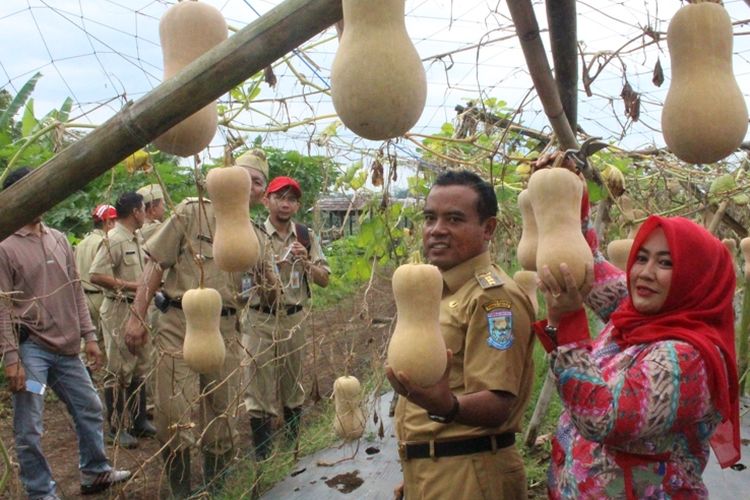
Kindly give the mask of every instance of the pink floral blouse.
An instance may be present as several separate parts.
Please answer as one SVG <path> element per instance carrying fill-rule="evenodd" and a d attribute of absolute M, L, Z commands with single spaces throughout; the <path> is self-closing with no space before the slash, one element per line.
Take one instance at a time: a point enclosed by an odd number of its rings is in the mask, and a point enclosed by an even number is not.
<path fill-rule="evenodd" d="M 624 347 L 611 338 L 612 325 L 608 322 L 597 339 L 564 345 L 552 351 L 550 361 L 564 409 L 552 447 L 552 457 L 548 480 L 549 496 L 556 499 L 646 498 L 651 499 L 707 498 L 708 494 L 701 477 L 709 456 L 709 438 L 722 418 L 711 404 L 704 364 L 697 350 L 687 343 L 672 340 Z M 609 264 L 596 251 L 595 286 L 586 302 L 606 322 L 627 291 L 624 274 Z"/>

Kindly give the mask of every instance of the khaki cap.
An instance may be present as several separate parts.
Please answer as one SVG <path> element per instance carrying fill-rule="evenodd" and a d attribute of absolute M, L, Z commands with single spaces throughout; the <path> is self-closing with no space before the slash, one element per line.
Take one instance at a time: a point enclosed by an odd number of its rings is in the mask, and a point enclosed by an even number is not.
<path fill-rule="evenodd" d="M 136 191 L 143 197 L 144 203 L 150 203 L 156 200 L 164 199 L 163 192 L 159 184 L 151 184 L 142 187 Z"/>
<path fill-rule="evenodd" d="M 265 179 L 268 179 L 269 168 L 265 153 L 260 149 L 254 149 L 242 154 L 235 161 L 235 165 L 254 169 L 264 175 Z"/>

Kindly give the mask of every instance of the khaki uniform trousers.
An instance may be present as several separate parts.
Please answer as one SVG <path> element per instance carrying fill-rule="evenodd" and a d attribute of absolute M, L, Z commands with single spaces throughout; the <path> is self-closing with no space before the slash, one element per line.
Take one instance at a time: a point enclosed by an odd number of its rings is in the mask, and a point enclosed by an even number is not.
<path fill-rule="evenodd" d="M 523 460 L 514 446 L 500 449 L 495 453 L 489 452 L 450 457 L 442 457 L 434 460 L 429 458 L 402 460 L 405 499 L 410 500 L 433 500 L 437 499 L 454 500 L 525 500 L 527 496 L 526 479 Z"/>
<path fill-rule="evenodd" d="M 243 346 L 246 350 L 247 361 L 244 375 L 246 383 L 245 405 L 251 416 L 261 418 L 269 416 L 279 416 L 279 402 L 282 407 L 296 408 L 304 404 L 305 394 L 301 381 L 302 377 L 302 365 L 306 340 L 303 322 L 307 314 L 303 309 L 291 316 L 282 311 L 277 315 L 270 315 L 247 306 L 242 317 Z"/>
<path fill-rule="evenodd" d="M 101 323 L 100 312 L 104 297 L 103 292 L 95 293 L 91 293 L 85 292 L 86 303 L 89 310 L 93 325 L 96 329 L 97 341 L 101 352 L 106 356 L 106 348 Z"/>
<path fill-rule="evenodd" d="M 128 387 L 134 377 L 138 379 L 144 379 L 149 375 L 154 363 L 153 350 L 153 343 L 149 341 L 139 351 L 136 355 L 131 354 L 127 347 L 124 337 L 124 329 L 128 314 L 130 304 L 125 300 L 113 300 L 105 297 L 100 311 L 106 356 L 106 362 L 104 382 L 104 387 Z"/>
<path fill-rule="evenodd" d="M 159 440 L 174 451 L 183 450 L 187 447 L 200 446 L 204 452 L 222 455 L 237 448 L 239 437 L 236 428 L 239 401 L 240 365 L 242 350 L 235 315 L 221 317 L 220 329 L 225 342 L 226 352 L 225 362 L 220 372 L 209 374 L 198 374 L 189 368 L 182 357 L 182 351 L 186 327 L 184 315 L 181 310 L 171 307 L 159 317 L 154 342 L 158 355 L 155 370 L 155 421 Z M 199 424 L 192 429 L 193 410 L 197 407 L 199 411 Z"/>

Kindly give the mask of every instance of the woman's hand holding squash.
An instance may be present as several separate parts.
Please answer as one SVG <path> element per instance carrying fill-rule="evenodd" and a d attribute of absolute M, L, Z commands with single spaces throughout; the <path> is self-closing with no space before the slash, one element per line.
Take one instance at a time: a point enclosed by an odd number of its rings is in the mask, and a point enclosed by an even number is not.
<path fill-rule="evenodd" d="M 561 317 L 569 313 L 582 309 L 584 298 L 592 288 L 594 279 L 593 264 L 587 262 L 584 280 L 580 287 L 576 287 L 576 282 L 567 265 L 563 262 L 560 266 L 560 272 L 564 280 L 562 284 L 558 282 L 548 266 L 544 266 L 539 275 L 538 289 L 543 293 L 547 307 L 548 325 L 557 326 Z"/>

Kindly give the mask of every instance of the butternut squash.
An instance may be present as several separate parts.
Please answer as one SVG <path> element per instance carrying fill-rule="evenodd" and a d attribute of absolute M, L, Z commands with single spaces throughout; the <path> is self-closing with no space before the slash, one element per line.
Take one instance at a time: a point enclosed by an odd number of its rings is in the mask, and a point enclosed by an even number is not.
<path fill-rule="evenodd" d="M 339 46 L 331 68 L 331 94 L 334 107 L 343 123 L 356 134 L 366 139 L 381 140 L 402 136 L 417 122 L 424 108 L 427 88 L 425 72 L 420 58 L 407 33 L 404 20 L 405 0 L 380 0 L 374 3 L 363 0 L 342 0 L 344 27 Z"/>
<path fill-rule="evenodd" d="M 519 193 L 517 201 L 522 217 L 522 232 L 517 249 L 517 256 L 519 263 L 524 270 L 531 271 L 536 271 L 536 256 L 538 241 L 538 232 L 527 188 Z"/>
<path fill-rule="evenodd" d="M 159 32 L 163 55 L 165 81 L 175 76 L 186 66 L 219 43 L 227 39 L 228 31 L 224 17 L 216 8 L 208 4 L 195 1 L 182 1 L 170 7 L 160 19 Z M 154 145 L 162 151 L 184 157 L 197 154 L 208 146 L 216 133 L 218 122 L 217 103 L 213 102 L 198 111 L 173 127 L 153 141 Z"/>
<path fill-rule="evenodd" d="M 733 259 L 735 258 L 737 251 L 737 242 L 735 239 L 731 238 L 725 238 L 721 240 L 723 245 L 726 247 Z"/>
<path fill-rule="evenodd" d="M 538 306 L 537 287 L 538 277 L 536 272 L 528 270 L 519 270 L 513 275 L 513 279 L 530 300 L 532 304 L 533 310 L 535 315 L 538 314 L 539 304 Z"/>
<path fill-rule="evenodd" d="M 437 267 L 427 264 L 405 264 L 398 267 L 392 276 L 392 286 L 397 309 L 397 321 L 387 351 L 387 363 L 395 373 L 404 372 L 414 384 L 424 387 L 430 387 L 440 380 L 446 368 L 446 346 L 440 328 L 439 315 L 443 284 L 442 276 Z"/>
<path fill-rule="evenodd" d="M 206 187 L 210 196 L 216 220 L 216 229 L 213 238 L 213 257 L 219 269 L 228 272 L 241 272 L 250 269 L 257 263 L 260 251 L 257 236 L 250 221 L 249 210 L 251 191 L 251 178 L 245 168 L 238 166 L 213 168 L 208 174 L 206 180 Z"/>
<path fill-rule="evenodd" d="M 677 157 L 688 163 L 713 163 L 726 157 L 739 147 L 745 136 L 748 125 L 748 112 L 745 100 L 733 74 L 732 63 L 733 30 L 730 18 L 723 6 L 717 3 L 705 1 L 684 6 L 673 16 L 668 28 L 667 39 L 672 69 L 672 76 L 662 113 L 662 129 L 666 144 Z"/>
<path fill-rule="evenodd" d="M 335 409 L 334 430 L 339 437 L 345 440 L 351 440 L 360 438 L 364 432 L 366 421 L 364 414 L 361 408 L 361 385 L 357 378 L 352 376 L 343 376 L 336 379 L 333 386 L 334 405 Z"/>
<path fill-rule="evenodd" d="M 618 268 L 626 272 L 627 262 L 634 240 L 630 238 L 623 239 L 613 240 L 607 245 L 607 256 L 610 262 Z"/>
<path fill-rule="evenodd" d="M 567 264 L 577 286 L 581 286 L 585 278 L 587 264 L 593 263 L 593 256 L 581 230 L 580 216 L 583 187 L 579 176 L 564 168 L 548 168 L 539 170 L 530 176 L 528 187 L 529 195 L 538 231 L 538 242 L 536 260 L 536 269 L 541 270 L 546 264 L 559 283 L 565 283 L 558 267 L 562 262 Z"/>
<path fill-rule="evenodd" d="M 744 275 L 746 282 L 750 282 L 750 237 L 745 237 L 740 242 L 740 248 L 743 255 L 744 261 L 744 265 L 743 269 Z"/>
<path fill-rule="evenodd" d="M 222 300 L 219 292 L 211 288 L 199 288 L 186 291 L 183 295 L 181 303 L 186 322 L 186 329 L 183 347 L 183 357 L 189 368 L 196 372 L 203 374 L 214 373 L 220 370 L 224 363 L 226 352 L 224 341 L 220 331 Z"/>

